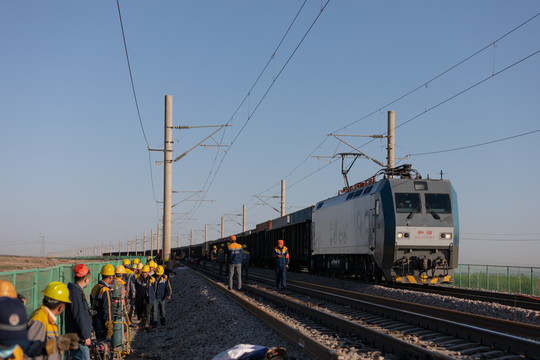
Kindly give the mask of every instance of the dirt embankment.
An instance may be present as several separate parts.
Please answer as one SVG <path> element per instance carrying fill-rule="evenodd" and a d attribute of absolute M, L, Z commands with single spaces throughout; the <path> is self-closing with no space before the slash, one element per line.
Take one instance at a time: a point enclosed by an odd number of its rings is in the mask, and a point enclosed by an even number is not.
<path fill-rule="evenodd" d="M 59 265 L 64 264 L 68 264 L 97 261 L 101 260 L 89 260 L 87 259 L 83 260 L 75 258 L 70 259 L 64 258 L 35 257 L 28 256 L 0 255 L 0 272 L 29 269 L 53 267 Z"/>

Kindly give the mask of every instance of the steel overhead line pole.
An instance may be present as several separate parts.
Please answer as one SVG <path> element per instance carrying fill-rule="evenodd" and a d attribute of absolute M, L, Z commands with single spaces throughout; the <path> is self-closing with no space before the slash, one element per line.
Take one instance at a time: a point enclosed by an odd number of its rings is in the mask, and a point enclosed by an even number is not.
<path fill-rule="evenodd" d="M 172 95 L 165 95 L 165 140 L 164 163 L 164 192 L 163 199 L 164 203 L 163 218 L 163 243 L 162 247 L 163 251 L 163 259 L 169 259 L 171 250 L 171 208 L 172 186 L 172 147 L 173 143 L 172 134 Z"/>
<path fill-rule="evenodd" d="M 387 154 L 387 169 L 391 169 L 395 167 L 395 111 L 388 111 L 388 121 Z"/>

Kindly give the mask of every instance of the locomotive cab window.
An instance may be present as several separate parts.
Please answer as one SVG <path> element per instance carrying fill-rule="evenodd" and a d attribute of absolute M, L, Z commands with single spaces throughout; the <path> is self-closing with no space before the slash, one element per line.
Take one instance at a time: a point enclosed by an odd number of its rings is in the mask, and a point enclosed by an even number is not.
<path fill-rule="evenodd" d="M 429 213 L 447 214 L 451 213 L 451 204 L 449 194 L 442 194 L 426 193 L 425 196 L 426 208 L 426 212 Z"/>
<path fill-rule="evenodd" d="M 396 213 L 403 213 L 420 212 L 421 206 L 420 197 L 418 193 L 396 193 L 395 195 Z"/>

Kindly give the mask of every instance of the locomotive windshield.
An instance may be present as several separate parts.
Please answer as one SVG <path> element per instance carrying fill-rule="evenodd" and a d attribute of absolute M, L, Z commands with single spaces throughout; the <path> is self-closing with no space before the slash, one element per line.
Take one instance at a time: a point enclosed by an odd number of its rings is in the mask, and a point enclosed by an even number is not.
<path fill-rule="evenodd" d="M 449 194 L 442 194 L 426 193 L 425 196 L 426 208 L 426 212 L 429 213 L 447 214 L 451 213 L 451 204 Z"/>
<path fill-rule="evenodd" d="M 420 197 L 418 193 L 396 193 L 395 195 L 396 211 L 399 213 L 413 213 L 418 211 L 421 209 L 420 202 Z"/>

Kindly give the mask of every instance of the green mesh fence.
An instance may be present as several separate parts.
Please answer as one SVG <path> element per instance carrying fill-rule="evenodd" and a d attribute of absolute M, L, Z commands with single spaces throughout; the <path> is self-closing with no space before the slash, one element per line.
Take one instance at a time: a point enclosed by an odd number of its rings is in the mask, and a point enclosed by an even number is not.
<path fill-rule="evenodd" d="M 529 295 L 540 295 L 540 267 L 499 266 L 493 265 L 471 265 L 465 264 L 459 266 L 454 275 L 454 285 L 462 287 L 490 290 L 502 292 L 517 293 Z"/>
<path fill-rule="evenodd" d="M 17 292 L 26 298 L 26 310 L 29 318 L 35 309 L 39 308 L 42 304 L 43 296 L 42 292 L 49 283 L 55 281 L 60 281 L 66 284 L 74 281 L 73 269 L 76 264 L 70 264 L 46 268 L 0 272 L 0 280 L 6 280 L 13 283 Z M 90 295 L 91 289 L 100 281 L 100 271 L 103 266 L 107 264 L 111 264 L 115 267 L 121 264 L 124 258 L 133 259 L 136 257 L 121 257 L 123 258 L 111 259 L 104 261 L 96 261 L 96 259 L 81 259 L 80 263 L 84 263 L 90 268 L 91 274 L 91 282 L 84 290 L 87 300 L 90 301 Z M 63 315 L 57 320 L 61 331 L 63 334 Z M 86 262 L 89 260 L 93 262 Z"/>

